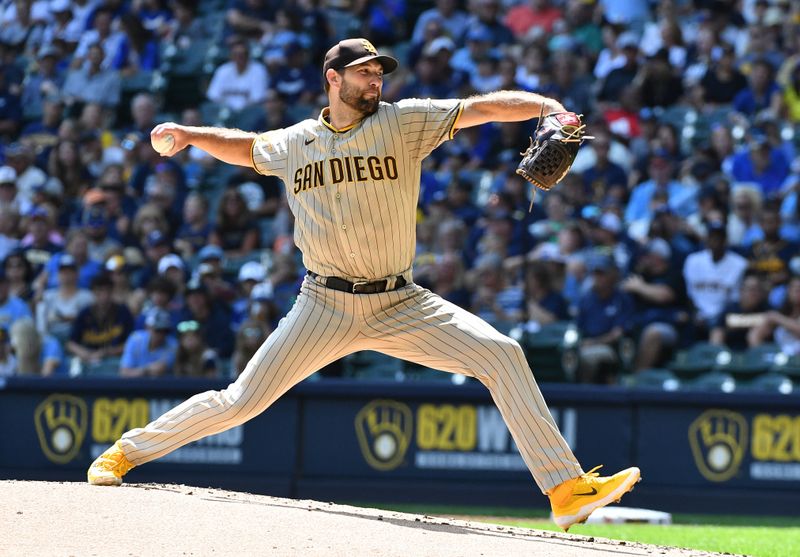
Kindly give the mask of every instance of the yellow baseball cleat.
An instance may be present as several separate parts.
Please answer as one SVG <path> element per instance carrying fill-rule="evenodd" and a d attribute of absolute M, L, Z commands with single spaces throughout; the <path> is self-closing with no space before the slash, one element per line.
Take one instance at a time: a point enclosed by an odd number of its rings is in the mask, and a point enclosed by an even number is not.
<path fill-rule="evenodd" d="M 632 490 L 634 486 L 640 479 L 640 470 L 636 467 L 627 468 L 610 477 L 600 477 L 596 470 L 602 466 L 598 466 L 578 477 L 564 482 L 555 487 L 549 494 L 554 522 L 566 532 L 573 524 L 585 522 L 592 512 L 613 502 L 618 502 L 623 495 Z"/>
<path fill-rule="evenodd" d="M 118 441 L 98 457 L 89 468 L 87 472 L 88 482 L 93 485 L 98 485 L 107 486 L 111 485 L 118 486 L 122 484 L 122 478 L 134 465 L 128 461 L 124 454 Z"/>

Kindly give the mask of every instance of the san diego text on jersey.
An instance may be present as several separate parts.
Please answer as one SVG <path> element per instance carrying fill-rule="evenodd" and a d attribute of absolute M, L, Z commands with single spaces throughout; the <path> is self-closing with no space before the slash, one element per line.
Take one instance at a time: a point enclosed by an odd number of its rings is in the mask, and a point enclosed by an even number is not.
<path fill-rule="evenodd" d="M 341 158 L 332 158 L 307 164 L 297 169 L 294 174 L 294 193 L 322 186 L 344 183 L 363 183 L 367 181 L 398 180 L 398 168 L 396 159 L 392 156 L 379 157 L 375 156 L 346 156 Z"/>

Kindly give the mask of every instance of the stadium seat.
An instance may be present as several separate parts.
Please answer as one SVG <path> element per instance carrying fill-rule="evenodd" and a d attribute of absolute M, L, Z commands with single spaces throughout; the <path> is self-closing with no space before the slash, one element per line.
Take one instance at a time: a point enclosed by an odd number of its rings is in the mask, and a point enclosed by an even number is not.
<path fill-rule="evenodd" d="M 800 388 L 800 355 L 788 356 L 782 353 L 776 355 L 769 369 L 769 373 L 777 373 L 790 378 L 794 383 L 796 387 Z"/>
<path fill-rule="evenodd" d="M 725 347 L 703 342 L 694 345 L 688 349 L 680 351 L 676 354 L 674 359 L 666 366 L 682 380 L 695 378 L 716 368 L 725 360 L 727 354 L 729 358 L 730 353 Z"/>
<path fill-rule="evenodd" d="M 699 376 L 689 381 L 681 382 L 680 389 L 686 391 L 714 391 L 727 393 L 732 392 L 736 389 L 736 382 L 730 374 L 718 371 L 710 371 Z"/>
<path fill-rule="evenodd" d="M 574 382 L 579 364 L 578 346 L 579 336 L 577 330 L 572 322 L 562 321 L 542 326 L 538 332 L 509 332 L 511 336 L 519 341 L 526 355 L 527 360 L 532 369 L 537 380 L 541 382 Z"/>
<path fill-rule="evenodd" d="M 622 384 L 627 387 L 637 389 L 657 389 L 665 391 L 676 391 L 680 386 L 680 382 L 673 372 L 668 369 L 660 368 L 652 368 L 639 371 L 633 374 L 624 376 L 622 380 Z"/>
<path fill-rule="evenodd" d="M 379 352 L 371 351 L 359 351 L 344 357 L 342 361 L 343 365 L 343 376 L 347 378 L 364 379 L 373 379 L 396 380 L 402 378 L 402 361 Z"/>
<path fill-rule="evenodd" d="M 775 358 L 776 354 L 780 353 L 780 347 L 774 344 L 766 344 L 761 346 L 751 348 L 743 352 L 739 352 L 731 353 L 731 357 L 729 361 L 725 362 L 717 362 L 715 369 L 731 374 L 737 381 L 742 380 L 746 381 L 751 379 L 758 375 L 765 373 L 769 370 Z"/>
<path fill-rule="evenodd" d="M 798 392 L 795 388 L 790 378 L 784 375 L 777 373 L 765 373 L 748 382 L 743 382 L 737 383 L 737 390 L 750 391 L 773 392 L 783 394 L 791 394 L 794 392 Z"/>

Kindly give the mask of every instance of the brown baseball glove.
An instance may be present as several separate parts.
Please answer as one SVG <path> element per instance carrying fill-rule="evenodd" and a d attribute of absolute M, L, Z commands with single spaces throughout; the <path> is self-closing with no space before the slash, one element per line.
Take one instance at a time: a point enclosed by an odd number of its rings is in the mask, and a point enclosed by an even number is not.
<path fill-rule="evenodd" d="M 584 139 L 593 139 L 585 134 L 585 124 L 582 123 L 581 116 L 572 112 L 555 112 L 539 118 L 539 124 L 530 145 L 526 151 L 521 153 L 523 157 L 515 172 L 538 188 L 547 191 L 553 188 L 568 172 Z"/>

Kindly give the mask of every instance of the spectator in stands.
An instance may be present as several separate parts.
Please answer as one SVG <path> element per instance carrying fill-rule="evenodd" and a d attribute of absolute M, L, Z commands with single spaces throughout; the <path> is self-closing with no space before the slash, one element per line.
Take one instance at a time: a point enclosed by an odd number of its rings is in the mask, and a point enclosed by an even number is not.
<path fill-rule="evenodd" d="M 177 251 L 186 259 L 193 257 L 195 253 L 207 244 L 212 230 L 212 226 L 208 218 L 209 207 L 207 199 L 199 193 L 192 193 L 187 196 L 183 207 L 182 224 L 177 233 L 174 244 Z"/>
<path fill-rule="evenodd" d="M 52 45 L 46 45 L 39 49 L 37 56 L 36 68 L 27 73 L 21 94 L 21 105 L 25 114 L 38 116 L 45 113 L 45 104 L 49 99 L 52 103 L 57 101 L 65 76 L 58 64 L 62 53 Z"/>
<path fill-rule="evenodd" d="M 650 179 L 640 183 L 633 190 L 625 212 L 625 221 L 629 223 L 642 218 L 652 218 L 652 208 L 649 203 L 656 192 L 666 192 L 669 207 L 678 215 L 685 218 L 696 211 L 696 188 L 682 184 L 674 178 L 674 162 L 666 151 L 660 150 L 653 154 L 649 161 L 648 172 Z"/>
<path fill-rule="evenodd" d="M 622 167 L 610 160 L 609 153 L 611 142 L 610 134 L 604 132 L 595 133 L 595 140 L 590 143 L 595 155 L 595 164 L 582 173 L 584 188 L 590 199 L 597 204 L 601 204 L 612 189 L 617 186 L 627 187 L 627 175 Z"/>
<path fill-rule="evenodd" d="M 779 196 L 784 182 L 789 174 L 790 169 L 789 164 L 782 150 L 771 146 L 766 136 L 758 133 L 753 135 L 749 143 L 749 148 L 741 150 L 733 156 L 731 168 L 731 175 L 734 180 L 741 182 L 751 182 L 757 184 L 761 189 L 762 194 L 766 198 Z"/>
<path fill-rule="evenodd" d="M 729 245 L 738 249 L 742 248 L 746 249 L 762 235 L 759 225 L 763 196 L 761 189 L 754 185 L 746 184 L 739 184 L 734 187 L 731 196 L 731 212 L 728 219 L 727 231 Z"/>
<path fill-rule="evenodd" d="M 132 229 L 134 245 L 141 247 L 143 251 L 148 246 L 148 239 L 153 232 L 159 231 L 164 237 L 170 228 L 162 209 L 158 205 L 151 203 L 144 203 L 138 209 L 133 220 Z"/>
<path fill-rule="evenodd" d="M 46 182 L 48 175 L 41 169 L 36 166 L 34 152 L 30 146 L 21 142 L 17 142 L 7 145 L 5 149 L 6 165 L 12 168 L 16 173 L 16 183 L 17 191 L 20 201 L 31 202 L 34 188 L 38 185 Z"/>
<path fill-rule="evenodd" d="M 118 71 L 124 76 L 131 76 L 141 72 L 151 72 L 159 68 L 159 60 L 158 43 L 152 31 L 146 28 L 143 21 L 136 15 L 132 13 L 122 14 L 120 21 L 123 37 L 109 67 Z"/>
<path fill-rule="evenodd" d="M 105 70 L 111 68 L 115 57 L 124 39 L 124 34 L 115 29 L 113 10 L 111 6 L 101 5 L 95 9 L 92 15 L 92 28 L 83 32 L 73 57 L 73 67 L 80 65 L 87 59 L 91 60 L 94 56 L 91 51 L 94 47 L 99 47 L 97 67 Z"/>
<path fill-rule="evenodd" d="M 31 210 L 31 202 L 21 197 L 18 193 L 16 184 L 17 176 L 16 171 L 8 165 L 0 167 L 0 209 L 6 209 L 18 215 L 25 214 Z"/>
<path fill-rule="evenodd" d="M 172 252 L 172 244 L 170 238 L 164 233 L 157 229 L 150 232 L 147 236 L 144 248 L 145 259 L 137 280 L 137 286 L 142 287 L 148 284 L 152 277 L 158 275 L 158 264 L 161 258 Z"/>
<path fill-rule="evenodd" d="M 25 317 L 31 317 L 31 311 L 27 303 L 18 297 L 10 293 L 10 286 L 5 271 L 4 266 L 0 266 L 0 327 L 4 327 L 7 329 L 18 319 Z"/>
<path fill-rule="evenodd" d="M 778 102 L 779 106 L 779 114 L 787 120 L 796 123 L 800 123 L 800 58 L 792 62 L 793 64 L 791 71 L 782 84 Z"/>
<path fill-rule="evenodd" d="M 561 10 L 549 0 L 528 0 L 510 7 L 506 13 L 504 20 L 505 24 L 512 32 L 517 39 L 534 38 L 543 34 L 550 34 L 554 26 L 562 17 Z"/>
<path fill-rule="evenodd" d="M 569 319 L 568 307 L 567 302 L 555 287 L 549 268 L 545 262 L 536 260 L 529 260 L 525 270 L 525 329 L 530 332 L 536 332 L 543 326 L 558 321 L 563 321 Z"/>
<path fill-rule="evenodd" d="M 134 325 L 134 329 L 144 329 L 146 318 L 153 310 L 158 309 L 165 311 L 171 316 L 171 324 L 175 325 L 180 321 L 184 307 L 184 292 L 185 284 L 181 282 L 180 289 L 172 279 L 163 274 L 159 274 L 151 279 L 147 284 L 146 292 L 144 292 L 145 297 L 140 300 L 138 306 L 140 310 L 136 317 Z M 161 259 L 168 259 L 168 255 Z M 137 291 L 137 299 L 139 294 Z"/>
<path fill-rule="evenodd" d="M 800 354 L 800 276 L 793 275 L 789 281 L 785 300 L 780 311 L 767 311 L 759 325 L 750 329 L 747 337 L 749 346 L 758 346 L 771 339 L 778 344 L 782 352 L 790 357 Z"/>
<path fill-rule="evenodd" d="M 790 273 L 789 268 L 789 262 L 800 250 L 800 246 L 784 239 L 780 236 L 781 224 L 780 205 L 776 202 L 769 202 L 764 205 L 760 219 L 760 227 L 763 239 L 754 241 L 746 255 L 749 262 L 749 269 L 759 273 L 767 279 L 769 288 L 771 289 L 784 284 L 788 281 Z"/>
<path fill-rule="evenodd" d="M 732 350 L 741 351 L 748 349 L 748 337 L 753 329 L 763 325 L 766 314 L 770 309 L 767 299 L 767 285 L 765 281 L 757 272 L 747 271 L 744 276 L 740 288 L 738 301 L 731 302 L 719 316 L 716 322 L 712 324 L 709 340 L 712 344 L 723 345 Z"/>
<path fill-rule="evenodd" d="M 0 71 L 0 136 L 6 144 L 18 133 L 22 120 L 22 108 L 20 103 L 19 86 L 9 82 L 9 75 L 4 71 Z"/>
<path fill-rule="evenodd" d="M 218 357 L 215 351 L 206 345 L 202 336 L 199 322 L 191 321 L 182 321 L 177 325 L 178 343 L 173 371 L 173 375 L 177 377 L 198 378 L 219 378 L 222 371 Z"/>
<path fill-rule="evenodd" d="M 167 312 L 157 308 L 148 311 L 145 321 L 146 329 L 134 331 L 126 340 L 120 364 L 120 377 L 154 377 L 163 376 L 171 372 L 174 364 L 177 348 L 177 341 L 172 335 L 173 327 L 171 319 Z"/>
<path fill-rule="evenodd" d="M 221 358 L 229 358 L 233 352 L 234 342 L 233 333 L 230 325 L 231 321 L 230 313 L 219 301 L 212 299 L 208 291 L 198 278 L 193 278 L 187 283 L 186 298 L 186 305 L 181 314 L 181 320 L 186 321 L 194 320 L 200 323 L 205 341 L 210 347 L 214 348 Z"/>
<path fill-rule="evenodd" d="M 0 378 L 10 377 L 17 373 L 17 362 L 12 350 L 11 347 L 8 329 L 4 326 L 0 326 Z"/>
<path fill-rule="evenodd" d="M 291 41 L 284 46 L 284 62 L 278 68 L 273 77 L 271 87 L 281 95 L 290 106 L 299 105 L 310 105 L 314 103 L 319 86 L 320 78 L 319 73 L 315 67 L 308 62 L 309 51 L 301 41 Z"/>
<path fill-rule="evenodd" d="M 109 236 L 109 222 L 104 207 L 100 205 L 89 208 L 82 216 L 82 227 L 88 241 L 87 246 L 88 259 L 97 263 L 101 264 L 105 261 L 113 254 L 118 252 L 122 248 L 121 243 Z"/>
<path fill-rule="evenodd" d="M 592 287 L 579 299 L 576 325 L 581 336 L 580 347 L 580 365 L 578 378 L 581 383 L 609 383 L 614 381 L 619 361 L 617 345 L 626 332 L 632 313 L 632 303 L 630 297 L 618 288 L 618 271 L 612 259 L 606 255 L 595 255 L 589 259 L 588 266 L 591 273 Z"/>
<path fill-rule="evenodd" d="M 125 305 L 114 302 L 112 298 L 113 282 L 108 275 L 101 273 L 94 277 L 91 286 L 94 302 L 80 312 L 73 323 L 69 341 L 66 346 L 69 353 L 77 358 L 76 367 L 82 373 L 99 373 L 104 374 L 117 373 L 117 368 L 126 340 L 133 330 L 133 317 Z"/>
<path fill-rule="evenodd" d="M 1 263 L 9 285 L 9 293 L 19 298 L 29 304 L 33 304 L 36 296 L 33 286 L 34 271 L 33 267 L 26 257 L 23 251 L 19 250 L 12 250 Z"/>
<path fill-rule="evenodd" d="M 77 143 L 69 140 L 61 140 L 51 151 L 48 161 L 48 174 L 53 177 L 58 178 L 64 189 L 64 198 L 71 199 L 81 196 L 92 181 L 92 177 L 81 159 L 81 152 Z"/>
<path fill-rule="evenodd" d="M 66 372 L 65 359 L 61 345 L 55 337 L 47 334 L 41 334 L 37 329 L 32 318 L 25 318 L 17 320 L 12 326 L 9 333 L 11 345 L 16 357 L 18 375 L 32 375 L 45 377 L 55 375 L 62 375 Z"/>
<path fill-rule="evenodd" d="M 632 33 L 622 33 L 617 40 L 617 47 L 622 53 L 624 57 L 624 64 L 620 65 L 609 72 L 602 81 L 600 90 L 598 96 L 598 100 L 610 102 L 617 102 L 621 97 L 623 90 L 632 84 L 639 71 L 638 57 L 639 53 L 638 38 Z"/>
<path fill-rule="evenodd" d="M 100 45 L 94 44 L 88 48 L 86 61 L 81 67 L 70 70 L 67 75 L 62 91 L 65 100 L 68 106 L 78 103 L 94 102 L 109 107 L 115 108 L 120 103 L 121 83 L 119 75 L 115 70 L 106 69 L 102 66 L 103 60 L 103 50 Z"/>
<path fill-rule="evenodd" d="M 47 4 L 53 21 L 48 22 L 43 31 L 42 38 L 42 44 L 46 46 L 59 42 L 67 44 L 71 47 L 67 50 L 71 52 L 80 40 L 81 36 L 85 29 L 85 24 L 81 17 L 73 17 L 73 8 L 71 0 L 52 0 Z M 89 0 L 81 0 L 81 3 L 85 3 Z"/>
<path fill-rule="evenodd" d="M 193 42 L 205 39 L 212 35 L 203 19 L 197 17 L 198 4 L 193 0 L 176 0 L 171 3 L 171 7 L 174 17 L 168 24 L 169 28 L 165 38 L 169 42 L 175 44 L 182 49 L 190 48 Z"/>
<path fill-rule="evenodd" d="M 447 300 L 463 308 L 468 308 L 470 301 L 470 293 L 466 286 L 466 279 L 463 259 L 459 253 L 450 251 L 436 257 L 434 263 L 431 290 Z"/>
<path fill-rule="evenodd" d="M 263 0 L 235 0 L 230 2 L 225 17 L 230 32 L 256 39 L 272 31 L 276 4 Z"/>
<path fill-rule="evenodd" d="M 779 89 L 773 78 L 774 68 L 766 59 L 757 59 L 751 66 L 747 87 L 738 92 L 733 100 L 733 108 L 740 112 L 749 116 L 753 116 L 763 110 L 771 107 L 773 102 L 773 96 L 779 93 Z"/>
<path fill-rule="evenodd" d="M 737 299 L 741 281 L 747 266 L 747 260 L 727 248 L 726 226 L 721 222 L 715 221 L 708 224 L 708 235 L 705 243 L 706 248 L 688 256 L 684 264 L 683 273 L 688 295 L 696 310 L 694 322 L 697 331 L 696 339 L 706 339 L 711 326 L 717 321 L 727 305 Z"/>
<path fill-rule="evenodd" d="M 448 36 L 455 41 L 460 41 L 468 28 L 468 22 L 469 18 L 468 14 L 459 9 L 459 2 L 456 0 L 436 0 L 435 6 L 424 11 L 420 14 L 416 21 L 411 38 L 412 42 L 418 43 L 423 41 L 424 35 L 424 31 L 430 21 L 435 21 L 441 25 Z"/>
<path fill-rule="evenodd" d="M 5 207 L 0 204 L 0 260 L 5 259 L 9 253 L 17 249 L 19 242 L 18 237 L 19 215 L 15 210 L 9 207 Z M 4 186 L 0 183 L 0 196 Z"/>
<path fill-rule="evenodd" d="M 26 258 L 32 266 L 34 275 L 38 274 L 54 254 L 63 250 L 60 236 L 54 228 L 53 217 L 48 209 L 41 207 L 34 207 L 25 218 L 25 227 L 26 233 L 19 244 Z"/>
<path fill-rule="evenodd" d="M 248 43 L 241 39 L 236 39 L 230 43 L 230 61 L 219 66 L 214 72 L 206 94 L 209 100 L 224 106 L 232 110 L 238 111 L 264 100 L 265 93 L 269 85 L 269 77 L 265 68 L 261 63 L 250 59 Z"/>
<path fill-rule="evenodd" d="M 231 372 L 232 376 L 237 377 L 245 368 L 247 364 L 266 339 L 271 330 L 262 323 L 254 320 L 247 320 L 241 326 L 236 335 L 236 342 L 234 352 L 231 361 Z"/>
<path fill-rule="evenodd" d="M 737 95 L 747 87 L 747 80 L 736 67 L 735 52 L 733 47 L 728 44 L 724 44 L 712 53 L 712 62 L 705 75 L 700 82 L 703 92 L 704 101 L 710 104 L 721 105 L 727 105 L 732 102 Z"/>
<path fill-rule="evenodd" d="M 131 132 L 141 134 L 148 135 L 156 124 L 155 118 L 157 110 L 156 102 L 152 94 L 145 92 L 140 92 L 133 97 L 130 104 L 131 116 L 133 121 L 131 127 L 126 130 L 126 135 Z"/>
<path fill-rule="evenodd" d="M 89 290 L 78 287 L 78 263 L 72 255 L 65 253 L 58 257 L 57 287 L 45 290 L 36 308 L 36 319 L 38 331 L 42 334 L 51 334 L 62 342 L 66 342 L 70 335 L 73 322 L 80 312 L 94 301 Z"/>
<path fill-rule="evenodd" d="M 655 53 L 644 63 L 636 80 L 639 89 L 642 105 L 646 107 L 660 107 L 665 108 L 675 105 L 683 96 L 683 83 L 681 77 L 675 73 L 669 57 L 669 52 L 664 48 Z"/>
<path fill-rule="evenodd" d="M 260 246 L 260 232 L 257 224 L 252 218 L 242 195 L 235 189 L 227 189 L 221 197 L 214 227 L 209 237 L 209 242 L 223 249 L 227 257 L 232 258 L 247 256 Z"/>
<path fill-rule="evenodd" d="M 141 310 L 141 298 L 136 293 L 132 286 L 131 268 L 123 255 L 116 254 L 109 257 L 104 266 L 104 270 L 112 280 L 112 302 L 127 306 L 132 315 L 138 315 Z"/>
<path fill-rule="evenodd" d="M 238 275 L 237 288 L 237 296 L 231 305 L 234 319 L 234 324 L 236 329 L 247 318 L 250 304 L 250 296 L 255 285 L 264 281 L 267 277 L 266 269 L 262 264 L 256 261 L 249 261 L 240 267 Z"/>
<path fill-rule="evenodd" d="M 686 310 L 685 288 L 680 270 L 672 266 L 672 251 L 668 242 L 661 238 L 654 238 L 649 241 L 634 266 L 633 273 L 624 279 L 619 287 L 633 299 L 632 331 L 638 338 L 638 346 L 635 366 L 636 370 L 648 369 L 659 365 L 666 360 L 669 353 L 678 343 L 682 336 L 681 330 L 690 319 Z"/>
<path fill-rule="evenodd" d="M 503 269 L 503 258 L 496 253 L 485 253 L 476 260 L 473 272 L 473 294 L 469 310 L 500 330 L 509 330 L 512 325 L 522 321 L 524 309 L 523 292 L 521 288 L 510 283 Z"/>

